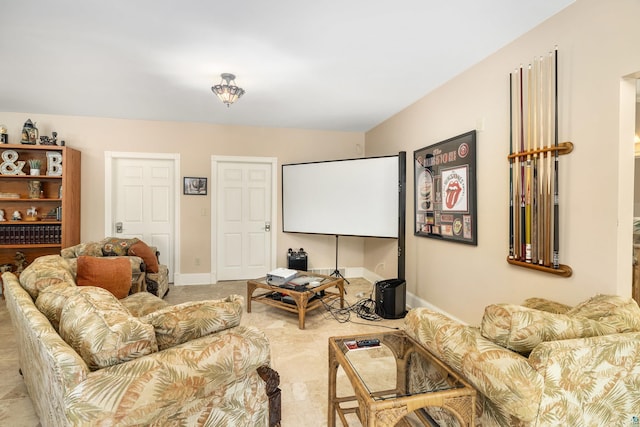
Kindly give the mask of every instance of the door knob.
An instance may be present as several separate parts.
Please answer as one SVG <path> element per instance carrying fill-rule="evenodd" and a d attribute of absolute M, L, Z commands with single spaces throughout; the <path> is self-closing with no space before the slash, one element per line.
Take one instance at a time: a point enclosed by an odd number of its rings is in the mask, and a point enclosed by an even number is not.
<path fill-rule="evenodd" d="M 266 232 L 270 231 L 271 227 L 270 223 L 268 222 L 266 222 L 265 225 L 265 231 L 268 231 Z"/>
<path fill-rule="evenodd" d="M 119 222 L 115 223 L 115 232 L 118 233 L 122 233 L 123 231 L 123 226 L 122 222 Z"/>

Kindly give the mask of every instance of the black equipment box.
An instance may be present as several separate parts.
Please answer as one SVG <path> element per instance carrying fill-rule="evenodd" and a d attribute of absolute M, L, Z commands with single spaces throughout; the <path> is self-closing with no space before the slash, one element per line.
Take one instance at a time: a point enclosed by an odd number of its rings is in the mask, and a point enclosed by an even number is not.
<path fill-rule="evenodd" d="M 288 268 L 291 269 L 303 271 L 307 271 L 308 267 L 308 257 L 306 252 L 301 247 L 297 252 L 289 248 L 287 256 Z"/>
<path fill-rule="evenodd" d="M 377 315 L 386 319 L 396 319 L 403 318 L 406 314 L 406 281 L 402 279 L 389 279 L 381 281 L 375 283 L 375 306 Z"/>

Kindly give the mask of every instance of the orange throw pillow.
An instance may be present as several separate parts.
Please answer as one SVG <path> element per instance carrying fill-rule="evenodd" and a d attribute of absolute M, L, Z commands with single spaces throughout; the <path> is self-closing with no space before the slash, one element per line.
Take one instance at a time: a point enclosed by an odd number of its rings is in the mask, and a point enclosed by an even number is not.
<path fill-rule="evenodd" d="M 146 271 L 152 273 L 159 273 L 159 265 L 158 260 L 156 254 L 152 250 L 146 243 L 142 241 L 138 241 L 129 248 L 128 254 L 142 258 L 144 262 L 146 267 Z"/>
<path fill-rule="evenodd" d="M 94 286 L 106 289 L 110 292 L 118 299 L 125 298 L 129 293 L 131 287 L 132 273 L 130 261 L 126 258 L 79 256 L 77 263 L 77 271 L 76 282 L 78 286 Z"/>

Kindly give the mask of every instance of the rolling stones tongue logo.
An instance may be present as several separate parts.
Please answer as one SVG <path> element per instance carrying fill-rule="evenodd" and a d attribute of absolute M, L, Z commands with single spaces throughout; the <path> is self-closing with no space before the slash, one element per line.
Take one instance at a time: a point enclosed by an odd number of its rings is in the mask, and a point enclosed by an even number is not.
<path fill-rule="evenodd" d="M 452 209 L 457 203 L 459 198 L 462 191 L 462 188 L 459 182 L 457 181 L 450 181 L 446 189 L 446 198 L 445 202 L 448 209 Z"/>
<path fill-rule="evenodd" d="M 443 184 L 442 188 L 444 199 L 444 205 L 442 209 L 452 211 L 467 211 L 466 177 L 467 175 L 466 167 L 453 169 L 442 171 Z"/>

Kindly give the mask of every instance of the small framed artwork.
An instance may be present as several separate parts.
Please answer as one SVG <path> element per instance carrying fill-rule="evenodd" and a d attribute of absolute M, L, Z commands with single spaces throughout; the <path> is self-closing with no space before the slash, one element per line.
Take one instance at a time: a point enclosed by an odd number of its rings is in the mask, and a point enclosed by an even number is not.
<path fill-rule="evenodd" d="M 471 131 L 424 148 L 414 151 L 415 175 L 415 196 L 414 200 L 415 220 L 414 235 L 473 245 L 477 245 L 476 169 L 476 131 Z"/>
<path fill-rule="evenodd" d="M 183 188 L 183 195 L 207 195 L 207 177 L 184 177 Z"/>

